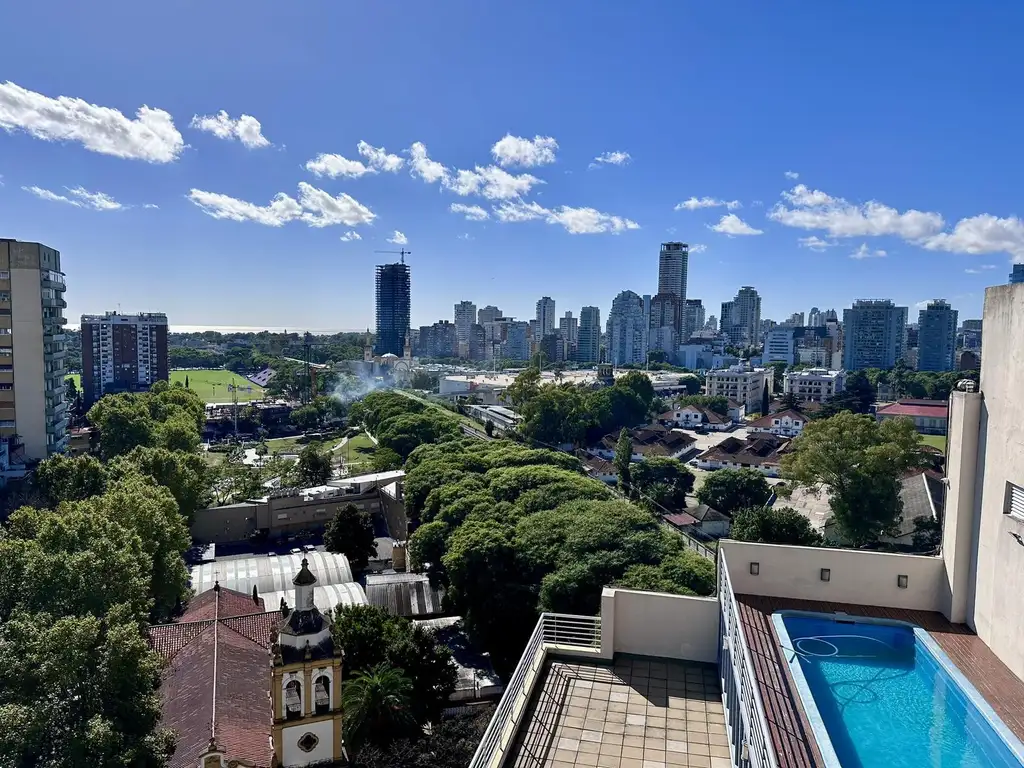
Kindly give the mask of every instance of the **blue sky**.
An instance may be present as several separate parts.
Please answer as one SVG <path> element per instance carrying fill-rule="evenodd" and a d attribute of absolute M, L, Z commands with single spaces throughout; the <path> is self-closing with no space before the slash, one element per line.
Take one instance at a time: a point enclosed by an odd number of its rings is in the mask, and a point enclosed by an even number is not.
<path fill-rule="evenodd" d="M 61 250 L 68 283 L 68 317 L 110 309 L 166 311 L 174 325 L 354 328 L 373 324 L 373 268 L 399 231 L 411 252 L 414 326 L 449 317 L 462 298 L 529 318 L 540 295 L 554 296 L 559 314 L 595 303 L 606 314 L 617 291 L 655 292 L 659 242 L 676 238 L 702 247 L 690 259 L 689 296 L 702 298 L 710 315 L 744 283 L 763 294 L 763 316 L 779 319 L 814 306 L 841 309 L 857 298 L 884 297 L 909 305 L 944 296 L 966 317 L 979 316 L 985 286 L 1005 282 L 1013 257 L 1024 260 L 1021 200 L 1023 103 L 1018 97 L 1024 6 L 1017 4 L 727 2 L 360 2 L 149 3 L 17 3 L 0 10 L 0 26 L 8 30 L 0 54 L 0 237 L 42 241 Z"/>

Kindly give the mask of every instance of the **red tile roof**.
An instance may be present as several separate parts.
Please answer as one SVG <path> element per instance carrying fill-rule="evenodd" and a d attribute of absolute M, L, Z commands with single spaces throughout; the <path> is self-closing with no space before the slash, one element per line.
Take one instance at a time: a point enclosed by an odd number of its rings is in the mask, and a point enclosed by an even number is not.
<path fill-rule="evenodd" d="M 665 515 L 663 519 L 675 526 L 684 526 L 697 524 L 698 520 L 689 514 L 685 513 L 672 513 L 674 514 Z"/>
<path fill-rule="evenodd" d="M 273 633 L 281 619 L 277 612 L 251 612 L 255 606 L 250 595 L 220 589 L 211 590 L 190 603 L 184 615 L 209 618 L 153 627 L 149 631 L 150 645 L 168 661 L 161 690 L 162 723 L 177 733 L 176 751 L 170 763 L 170 768 L 183 768 L 198 765 L 200 756 L 206 751 L 212 736 L 229 760 L 245 761 L 256 768 L 270 768 L 272 757 L 271 664 L 268 651 Z M 248 616 L 237 614 L 243 608 L 249 608 Z"/>
<path fill-rule="evenodd" d="M 898 416 L 938 418 L 947 418 L 948 412 L 948 403 L 944 401 L 926 401 L 917 400 L 913 401 L 902 401 L 878 409 L 876 414 L 888 416 Z"/>
<path fill-rule="evenodd" d="M 749 435 L 744 442 L 736 437 L 730 437 L 703 453 L 698 458 L 703 461 L 728 461 L 753 466 L 778 465 L 782 454 L 787 451 L 790 441 L 770 433 L 757 433 Z"/>
<path fill-rule="evenodd" d="M 198 595 L 189 601 L 185 611 L 179 619 L 180 623 L 214 618 L 215 613 L 223 618 L 265 611 L 263 599 L 259 598 L 255 603 L 250 594 L 229 589 L 221 588 L 218 593 L 214 590 L 208 590 Z"/>
<path fill-rule="evenodd" d="M 769 428 L 773 426 L 773 420 L 788 417 L 799 420 L 805 425 L 808 420 L 807 416 L 793 409 L 786 410 L 770 414 L 747 423 L 747 427 L 762 427 Z"/>

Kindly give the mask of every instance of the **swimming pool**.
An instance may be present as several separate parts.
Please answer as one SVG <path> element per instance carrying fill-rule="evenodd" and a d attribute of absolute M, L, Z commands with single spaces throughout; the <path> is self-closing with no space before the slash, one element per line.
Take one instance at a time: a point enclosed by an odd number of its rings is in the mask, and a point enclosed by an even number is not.
<path fill-rule="evenodd" d="M 852 617 L 782 611 L 772 617 L 827 768 L 938 768 L 948 766 L 960 768 L 1021 768 L 1024 764 L 1024 746 L 1009 730 L 926 632 L 909 624 Z"/>

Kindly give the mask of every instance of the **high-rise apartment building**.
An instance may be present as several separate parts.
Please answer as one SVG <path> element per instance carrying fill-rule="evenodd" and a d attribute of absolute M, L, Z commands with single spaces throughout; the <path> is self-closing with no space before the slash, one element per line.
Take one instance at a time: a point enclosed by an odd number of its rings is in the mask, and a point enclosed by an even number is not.
<path fill-rule="evenodd" d="M 544 296 L 536 302 L 536 319 L 538 323 L 538 339 L 546 335 L 553 333 L 556 325 L 556 305 L 554 299 Z"/>
<path fill-rule="evenodd" d="M 584 306 L 581 311 L 578 330 L 576 360 L 581 363 L 596 364 L 600 361 L 601 328 L 599 307 Z"/>
<path fill-rule="evenodd" d="M 481 361 L 486 359 L 486 335 L 484 326 L 480 324 L 472 324 L 470 329 L 467 354 L 469 359 L 475 361 Z"/>
<path fill-rule="evenodd" d="M 928 303 L 926 309 L 919 311 L 918 334 L 918 371 L 945 371 L 954 370 L 956 361 L 955 357 L 958 314 L 945 300 L 938 299 Z"/>
<path fill-rule="evenodd" d="M 571 311 L 567 311 L 563 317 L 559 319 L 559 333 L 567 344 L 576 345 L 578 338 L 578 319 L 573 317 Z"/>
<path fill-rule="evenodd" d="M 410 268 L 404 262 L 376 266 L 376 342 L 375 351 L 376 355 L 392 354 L 402 357 L 405 343 L 410 330 L 411 302 L 411 291 Z"/>
<path fill-rule="evenodd" d="M 705 310 L 701 299 L 686 299 L 683 308 L 682 331 L 680 340 L 683 344 L 693 335 L 704 328 L 705 322 Z"/>
<path fill-rule="evenodd" d="M 755 289 L 749 286 L 743 286 L 732 301 L 721 303 L 720 331 L 728 336 L 731 343 L 737 346 L 757 345 L 760 341 L 761 335 L 761 298 Z"/>
<path fill-rule="evenodd" d="M 517 361 L 525 361 L 530 359 L 529 323 L 524 321 L 510 321 L 507 327 L 506 336 L 502 350 L 502 356 L 507 359 Z"/>
<path fill-rule="evenodd" d="M 82 374 L 83 404 L 88 407 L 104 395 L 119 392 L 145 391 L 156 381 L 169 379 L 168 328 L 167 316 L 163 313 L 141 313 L 133 315 L 123 315 L 116 312 L 108 312 L 102 315 L 81 315 Z"/>
<path fill-rule="evenodd" d="M 643 303 L 641 297 L 632 291 L 621 291 L 613 301 L 607 324 L 608 344 L 608 362 L 614 365 L 641 364 L 646 362 L 648 330 L 644 321 Z"/>
<path fill-rule="evenodd" d="M 502 312 L 497 306 L 489 305 L 479 309 L 477 316 L 477 322 L 482 325 L 493 322 L 497 319 L 502 317 Z"/>
<path fill-rule="evenodd" d="M 65 451 L 67 445 L 67 407 L 65 397 L 65 319 L 63 315 L 65 286 L 59 251 L 42 244 L 0 238 L 0 440 L 8 440 L 11 450 L 19 446 L 25 459 L 44 459 L 49 455 Z"/>
<path fill-rule="evenodd" d="M 866 368 L 890 369 L 904 355 L 908 307 L 898 307 L 890 300 L 859 300 L 854 302 L 853 307 L 844 310 L 843 323 L 844 332 L 843 355 L 843 368 L 850 371 Z"/>
<path fill-rule="evenodd" d="M 1008 279 L 1009 284 L 1015 284 L 1024 283 L 1024 264 L 1014 264 Z"/>
<path fill-rule="evenodd" d="M 688 245 L 680 242 L 669 242 L 661 244 L 659 259 L 658 294 L 673 294 L 683 301 L 686 297 L 688 262 Z"/>
<path fill-rule="evenodd" d="M 468 355 L 468 347 L 470 335 L 470 329 L 473 324 L 477 323 L 477 307 L 473 302 L 467 301 L 462 301 L 454 305 L 454 319 L 460 355 Z"/>

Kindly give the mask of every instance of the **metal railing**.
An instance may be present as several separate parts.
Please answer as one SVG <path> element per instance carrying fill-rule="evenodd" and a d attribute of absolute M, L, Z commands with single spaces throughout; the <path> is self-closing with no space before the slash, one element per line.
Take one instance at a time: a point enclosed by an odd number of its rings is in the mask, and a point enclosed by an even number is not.
<path fill-rule="evenodd" d="M 599 651 L 601 647 L 601 617 L 545 613 L 540 617 L 515 670 L 510 678 L 500 701 L 468 768 L 498 768 L 503 762 L 514 740 L 521 718 L 526 714 L 534 685 L 541 671 L 549 648 Z"/>
<path fill-rule="evenodd" d="M 719 602 L 721 607 L 719 667 L 726 721 L 732 753 L 733 764 L 739 768 L 779 768 L 769 736 L 764 706 L 759 691 L 724 557 L 719 557 Z"/>

